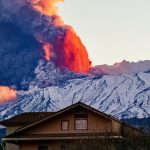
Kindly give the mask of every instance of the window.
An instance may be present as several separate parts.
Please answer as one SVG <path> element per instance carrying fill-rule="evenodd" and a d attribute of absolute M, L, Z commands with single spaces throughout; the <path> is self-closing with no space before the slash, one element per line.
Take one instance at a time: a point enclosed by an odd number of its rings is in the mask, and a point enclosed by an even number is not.
<path fill-rule="evenodd" d="M 61 123 L 61 130 L 69 130 L 69 120 L 62 120 Z"/>
<path fill-rule="evenodd" d="M 68 150 L 66 145 L 61 145 L 60 150 Z"/>
<path fill-rule="evenodd" d="M 48 150 L 48 146 L 38 146 L 38 150 Z"/>
<path fill-rule="evenodd" d="M 75 129 L 78 130 L 87 130 L 88 126 L 87 128 L 87 114 L 75 114 Z"/>
<path fill-rule="evenodd" d="M 75 129 L 78 130 L 86 130 L 87 128 L 87 119 L 83 118 L 77 118 L 79 119 L 75 119 Z"/>

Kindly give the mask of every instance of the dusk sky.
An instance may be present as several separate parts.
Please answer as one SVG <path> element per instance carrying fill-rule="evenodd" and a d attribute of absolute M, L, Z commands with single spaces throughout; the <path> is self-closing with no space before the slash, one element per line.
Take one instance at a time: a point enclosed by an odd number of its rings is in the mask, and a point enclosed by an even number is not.
<path fill-rule="evenodd" d="M 90 58 L 94 65 L 107 64 L 112 64 L 116 62 L 119 62 L 123 60 L 133 61 L 146 60 L 150 59 L 150 1 L 148 0 L 89 0 L 65 0 L 65 2 L 59 4 L 59 13 L 62 17 L 66 24 L 72 25 L 82 40 L 88 51 Z"/>

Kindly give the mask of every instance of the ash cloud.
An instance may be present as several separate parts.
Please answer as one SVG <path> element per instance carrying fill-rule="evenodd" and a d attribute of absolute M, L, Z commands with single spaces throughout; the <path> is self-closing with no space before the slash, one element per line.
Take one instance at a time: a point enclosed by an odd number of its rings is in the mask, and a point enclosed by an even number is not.
<path fill-rule="evenodd" d="M 88 72 L 90 67 L 90 63 L 86 49 L 79 38 L 71 27 L 63 24 L 61 17 L 57 15 L 57 8 L 55 4 L 61 0 L 5 0 L 0 0 L 0 65 L 0 84 L 1 85 L 16 87 L 18 89 L 24 89 L 28 88 L 29 84 L 25 85 L 21 83 L 28 83 L 32 81 L 35 77 L 35 69 L 38 65 L 38 61 L 41 59 L 49 60 L 55 63 L 55 65 L 61 69 L 67 67 L 69 70 L 77 72 L 82 73 Z M 51 49 L 46 49 L 46 53 L 43 48 L 45 43 L 49 43 L 51 45 Z M 46 59 L 44 55 L 51 57 Z"/>
<path fill-rule="evenodd" d="M 22 77 L 27 78 L 29 79 L 30 75 L 31 77 L 34 75 L 34 71 L 31 69 L 33 68 L 37 65 L 39 56 L 40 55 L 38 51 L 37 50 L 39 47 L 39 45 L 32 36 L 29 35 L 24 33 L 16 26 L 11 23 L 4 22 L 0 22 L 0 69 L 0 84 L 3 85 L 14 85 L 18 84 L 22 81 Z"/>

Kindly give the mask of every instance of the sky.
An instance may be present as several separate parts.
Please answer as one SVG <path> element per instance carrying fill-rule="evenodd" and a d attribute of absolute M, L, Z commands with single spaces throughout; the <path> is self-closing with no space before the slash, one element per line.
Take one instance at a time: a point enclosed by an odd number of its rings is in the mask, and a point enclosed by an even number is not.
<path fill-rule="evenodd" d="M 73 26 L 75 30 L 80 37 L 86 47 L 93 65 L 97 65 L 108 64 L 110 65 L 123 60 L 133 61 L 136 62 L 140 60 L 150 60 L 150 0 L 65 0 L 65 2 L 58 5 L 58 12 L 62 17 L 65 23 Z"/>

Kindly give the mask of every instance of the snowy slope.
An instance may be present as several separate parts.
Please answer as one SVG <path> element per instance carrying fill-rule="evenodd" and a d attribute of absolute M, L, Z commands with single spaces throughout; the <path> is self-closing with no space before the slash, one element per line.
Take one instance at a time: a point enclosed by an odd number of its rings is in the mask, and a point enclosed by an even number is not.
<path fill-rule="evenodd" d="M 16 114 L 29 111 L 56 111 L 79 101 L 81 101 L 95 108 L 108 114 L 110 114 L 119 118 L 130 118 L 137 117 L 139 118 L 150 117 L 150 73 L 139 73 L 137 74 L 126 74 L 110 76 L 105 75 L 101 77 L 87 77 L 69 80 L 64 84 L 60 86 L 57 85 L 44 88 L 39 88 L 36 86 L 28 91 L 25 92 L 23 91 L 18 92 L 18 99 L 7 104 L 1 106 L 0 109 L 1 118 L 0 119 L 9 117 Z"/>

